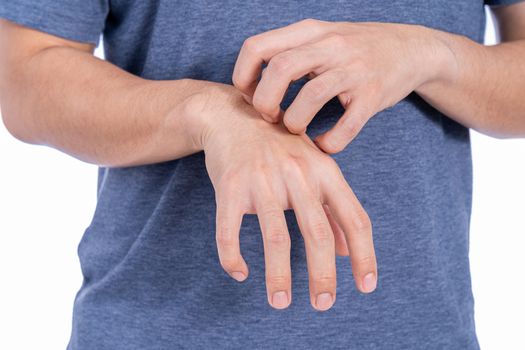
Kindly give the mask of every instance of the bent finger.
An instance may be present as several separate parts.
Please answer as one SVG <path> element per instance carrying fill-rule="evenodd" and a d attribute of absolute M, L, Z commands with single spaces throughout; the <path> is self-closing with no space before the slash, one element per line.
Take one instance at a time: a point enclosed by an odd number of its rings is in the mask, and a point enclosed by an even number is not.
<path fill-rule="evenodd" d="M 279 53 L 273 56 L 269 61 L 254 92 L 252 101 L 255 109 L 276 121 L 280 108 L 280 104 L 284 97 L 290 84 L 314 71 L 327 69 L 322 67 L 328 66 L 333 59 L 328 50 L 324 49 L 318 42 L 307 45 L 299 46 Z"/>
<path fill-rule="evenodd" d="M 307 82 L 301 89 L 293 101 L 284 114 L 284 123 L 288 130 L 293 133 L 301 133 L 305 131 L 307 126 L 326 103 L 343 92 L 348 88 L 348 76 L 344 70 L 340 69 L 331 69 L 317 76 L 313 79 Z"/>
<path fill-rule="evenodd" d="M 327 32 L 330 27 L 327 22 L 312 20 L 304 20 L 288 26 L 268 31 L 248 38 L 241 47 L 234 69 L 232 79 L 234 86 L 247 95 L 251 96 L 254 92 L 257 80 L 261 74 L 262 64 L 269 61 L 276 54 L 304 44 L 319 38 Z"/>

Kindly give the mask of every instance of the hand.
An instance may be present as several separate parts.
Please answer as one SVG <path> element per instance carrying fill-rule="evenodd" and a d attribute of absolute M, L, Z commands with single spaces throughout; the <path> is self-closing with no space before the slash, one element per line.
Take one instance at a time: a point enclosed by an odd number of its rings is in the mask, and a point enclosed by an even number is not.
<path fill-rule="evenodd" d="M 374 23 L 332 23 L 310 19 L 248 38 L 242 47 L 236 63 L 233 75 L 233 84 L 244 94 L 245 98 L 267 121 L 276 122 L 282 117 L 289 132 L 298 134 L 304 132 L 307 126 L 317 113 L 328 101 L 337 96 L 346 111 L 333 128 L 315 139 L 320 148 L 329 153 L 339 152 L 356 136 L 367 121 L 375 114 L 397 103 L 423 84 L 445 76 L 444 64 L 454 65 L 450 50 L 434 36 L 431 29 L 413 25 Z M 280 105 L 290 83 L 305 76 L 313 78 L 305 84 L 287 110 L 282 113 Z M 268 64 L 262 71 L 262 63 Z"/>
<path fill-rule="evenodd" d="M 357 286 L 362 292 L 371 292 L 376 286 L 377 271 L 370 220 L 345 180 L 335 161 L 316 147 L 307 136 L 290 134 L 282 125 L 266 123 L 233 86 L 217 84 L 204 92 L 194 95 L 184 103 L 184 113 L 197 114 L 208 121 L 200 140 L 205 153 L 207 169 L 215 190 L 217 207 L 216 238 L 221 265 L 230 276 L 241 282 L 248 276 L 248 267 L 241 255 L 239 243 L 239 232 L 243 214 L 257 214 L 263 235 L 268 302 L 275 308 L 286 308 L 291 301 L 290 239 L 283 210 L 293 209 L 305 242 L 310 284 L 311 305 L 318 310 L 327 310 L 332 306 L 336 296 L 336 271 L 335 254 L 350 255 L 353 271 Z"/>

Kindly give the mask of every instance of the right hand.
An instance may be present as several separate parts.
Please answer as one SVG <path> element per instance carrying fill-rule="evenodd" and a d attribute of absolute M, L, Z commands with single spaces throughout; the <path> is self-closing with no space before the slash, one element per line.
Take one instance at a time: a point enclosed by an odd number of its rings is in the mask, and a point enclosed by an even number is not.
<path fill-rule="evenodd" d="M 329 309 L 336 300 L 336 267 L 335 254 L 350 255 L 353 273 L 358 289 L 366 293 L 375 290 L 377 278 L 377 268 L 370 220 L 349 186 L 335 161 L 331 157 L 319 150 L 307 136 L 290 134 L 282 124 L 266 123 L 233 86 L 213 83 L 210 87 L 188 98 L 184 104 L 185 111 L 207 121 L 200 140 L 205 153 L 207 169 L 215 190 L 217 207 L 216 228 L 216 241 L 221 265 L 232 278 L 242 282 L 248 275 L 248 267 L 240 252 L 239 233 L 243 214 L 258 214 L 264 244 L 265 270 L 268 300 L 273 307 L 279 309 L 288 307 L 291 301 L 290 239 L 283 210 L 293 208 L 305 243 L 309 276 L 309 284 L 311 304 L 316 309 L 322 311 Z"/>

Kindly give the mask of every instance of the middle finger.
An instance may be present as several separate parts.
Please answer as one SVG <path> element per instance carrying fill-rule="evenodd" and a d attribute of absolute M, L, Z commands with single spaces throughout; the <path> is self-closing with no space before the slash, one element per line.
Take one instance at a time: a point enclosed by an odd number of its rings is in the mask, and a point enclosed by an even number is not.
<path fill-rule="evenodd" d="M 334 236 L 327 218 L 321 203 L 304 182 L 294 179 L 289 185 L 289 191 L 292 205 L 302 234 L 305 242 L 310 284 L 310 293 L 311 303 L 313 307 L 320 311 L 325 311 L 332 307 L 336 297 L 336 271 L 335 248 Z"/>

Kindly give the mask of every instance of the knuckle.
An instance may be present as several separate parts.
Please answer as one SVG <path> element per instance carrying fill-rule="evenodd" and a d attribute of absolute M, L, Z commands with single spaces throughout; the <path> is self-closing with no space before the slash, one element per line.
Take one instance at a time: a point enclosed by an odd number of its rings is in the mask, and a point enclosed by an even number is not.
<path fill-rule="evenodd" d="M 376 261 L 375 257 L 371 255 L 366 255 L 368 256 L 361 257 L 356 260 L 358 261 L 354 261 L 353 260 L 352 265 L 356 267 L 356 269 L 360 269 L 357 271 L 364 271 L 369 272 L 367 271 L 375 270 L 376 266 Z"/>
<path fill-rule="evenodd" d="M 266 206 L 262 208 L 259 212 L 259 213 L 267 219 L 272 221 L 273 222 L 279 222 L 281 221 L 282 211 L 279 207 L 275 205 L 270 205 L 272 206 Z"/>
<path fill-rule="evenodd" d="M 236 170 L 230 170 L 225 172 L 218 181 L 216 190 L 219 196 L 226 196 L 234 194 L 238 189 L 242 177 L 240 171 Z"/>
<path fill-rule="evenodd" d="M 349 67 L 354 74 L 351 76 L 360 83 L 366 83 L 367 80 L 369 80 L 370 76 L 374 70 L 371 68 L 371 64 L 363 58 L 357 57 L 352 59 Z"/>
<path fill-rule="evenodd" d="M 304 168 L 303 159 L 297 156 L 289 155 L 282 163 L 281 167 L 282 167 L 283 174 L 285 179 L 298 179 L 303 177 L 303 170 Z"/>
<path fill-rule="evenodd" d="M 347 44 L 347 42 L 346 38 L 342 35 L 335 33 L 330 35 L 325 39 L 329 46 L 340 49 L 340 48 L 344 48 Z"/>
<path fill-rule="evenodd" d="M 232 208 L 232 204 L 238 203 L 235 187 L 230 181 L 226 184 L 221 184 L 216 186 L 215 193 L 215 197 L 217 213 L 217 217 L 222 216 L 226 209 Z"/>
<path fill-rule="evenodd" d="M 290 244 L 290 238 L 283 228 L 279 227 L 275 227 L 277 228 L 270 228 L 266 235 L 267 242 L 273 245 L 285 246 L 289 246 Z"/>
<path fill-rule="evenodd" d="M 319 21 L 315 19 L 311 18 L 307 18 L 302 20 L 301 19 L 300 23 L 305 26 L 310 26 L 318 24 Z"/>
<path fill-rule="evenodd" d="M 255 165 L 252 168 L 258 178 L 254 179 L 254 177 L 252 174 L 252 181 L 254 182 L 258 184 L 263 183 L 269 179 L 273 178 L 275 170 L 274 165 L 269 162 L 265 161 L 257 161 Z M 270 211 L 272 210 L 277 211 L 278 207 L 275 203 L 271 202 L 267 203 L 263 206 L 263 211 Z M 258 180 L 254 181 L 253 180 Z"/>
<path fill-rule="evenodd" d="M 332 73 L 330 76 L 331 79 L 329 83 L 339 86 L 349 87 L 349 76 L 350 76 L 349 72 L 346 68 L 342 68 L 338 67 L 338 68 L 333 69 Z"/>
<path fill-rule="evenodd" d="M 216 237 L 216 241 L 218 246 L 221 247 L 231 247 L 236 245 L 237 243 L 237 239 L 235 234 L 232 229 L 228 226 L 224 225 L 220 225 L 217 230 Z"/>
<path fill-rule="evenodd" d="M 345 138 L 347 139 L 351 139 L 355 137 L 359 132 L 360 128 L 360 122 L 356 121 L 353 117 L 350 117 L 343 121 L 340 125 L 340 131 Z"/>
<path fill-rule="evenodd" d="M 381 97 L 383 93 L 384 89 L 383 85 L 384 83 L 379 79 L 375 79 L 371 81 L 370 81 L 367 87 L 367 92 L 369 96 L 374 97 Z"/>
<path fill-rule="evenodd" d="M 313 277 L 312 280 L 313 284 L 317 285 L 326 286 L 331 286 L 335 284 L 336 280 L 336 276 L 332 274 L 328 274 L 326 275 L 322 275 Z"/>
<path fill-rule="evenodd" d="M 355 217 L 354 221 L 354 225 L 357 231 L 357 233 L 364 234 L 369 234 L 372 230 L 372 223 L 367 213 L 363 210 L 359 210 L 359 211 Z"/>
<path fill-rule="evenodd" d="M 321 28 L 329 23 L 330 22 L 328 22 L 313 18 L 306 18 L 297 23 L 303 27 L 311 29 L 318 30 L 323 29 Z"/>
<path fill-rule="evenodd" d="M 282 273 L 280 274 L 273 274 L 269 273 L 268 275 L 267 273 L 266 280 L 267 284 L 272 286 L 273 287 L 286 287 L 290 284 L 291 278 L 290 276 Z"/>
<path fill-rule="evenodd" d="M 288 130 L 289 131 L 294 134 L 299 134 L 305 131 L 306 127 L 298 118 L 292 118 L 286 115 L 285 115 L 283 119 L 284 124 L 285 126 Z"/>
<path fill-rule="evenodd" d="M 272 58 L 268 64 L 267 69 L 272 72 L 273 72 L 277 75 L 279 75 L 283 74 L 289 70 L 292 65 L 292 61 L 289 55 L 283 53 L 277 55 Z"/>
<path fill-rule="evenodd" d="M 222 267 L 224 270 L 229 272 L 234 271 L 239 269 L 237 268 L 241 265 L 241 261 L 240 258 L 236 257 L 221 257 L 220 259 L 220 263 Z"/>
<path fill-rule="evenodd" d="M 242 77 L 238 71 L 234 71 L 233 75 L 232 76 L 232 82 L 234 86 L 240 89 L 243 89 L 247 87 L 247 84 L 244 78 L 243 80 Z"/>
<path fill-rule="evenodd" d="M 253 36 L 244 40 L 242 47 L 242 50 L 250 55 L 254 55 L 258 54 L 259 50 L 259 45 L 257 36 Z"/>
<path fill-rule="evenodd" d="M 331 245 L 333 240 L 333 235 L 326 224 L 326 223 L 319 221 L 314 223 L 311 226 L 311 235 L 314 242 L 318 245 L 322 246 Z"/>
<path fill-rule="evenodd" d="M 328 88 L 327 83 L 323 79 L 319 78 L 307 82 L 301 91 L 302 97 L 312 101 L 317 102 L 322 100 L 326 98 Z"/>
<path fill-rule="evenodd" d="M 261 94 L 256 91 L 252 98 L 252 104 L 253 106 L 257 111 L 269 114 L 272 112 L 272 106 L 268 103 L 268 99 L 264 98 Z"/>

